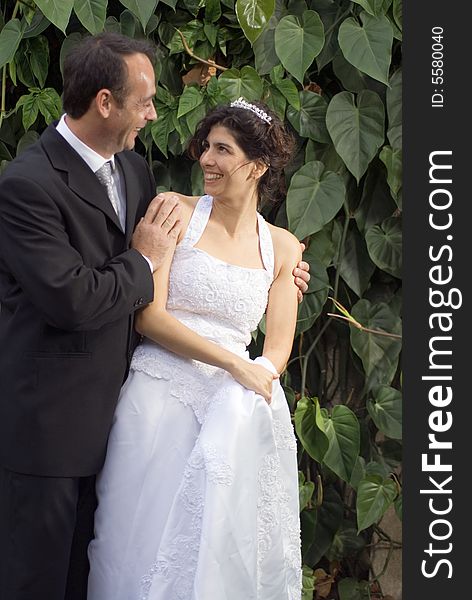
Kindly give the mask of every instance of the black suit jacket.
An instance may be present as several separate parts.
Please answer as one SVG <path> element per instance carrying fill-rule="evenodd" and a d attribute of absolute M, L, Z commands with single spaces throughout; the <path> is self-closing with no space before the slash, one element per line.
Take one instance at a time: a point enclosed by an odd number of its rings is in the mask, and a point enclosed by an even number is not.
<path fill-rule="evenodd" d="M 37 475 L 82 476 L 96 473 L 102 465 L 113 414 L 120 388 L 125 378 L 136 339 L 133 329 L 133 312 L 154 297 L 152 276 L 146 260 L 129 246 L 133 230 L 155 192 L 155 183 L 146 162 L 137 153 L 126 151 L 116 155 L 126 183 L 127 211 L 126 234 L 121 231 L 117 217 L 103 187 L 88 166 L 51 125 L 36 143 L 14 160 L 0 178 L 0 464 L 13 470 Z"/>

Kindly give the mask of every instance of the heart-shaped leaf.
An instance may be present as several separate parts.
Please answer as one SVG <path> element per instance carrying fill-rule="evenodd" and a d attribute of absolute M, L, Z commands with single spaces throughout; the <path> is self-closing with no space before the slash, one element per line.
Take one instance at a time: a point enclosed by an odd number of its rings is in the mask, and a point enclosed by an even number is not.
<path fill-rule="evenodd" d="M 120 3 L 127 8 L 137 17 L 141 24 L 145 31 L 149 20 L 155 9 L 157 5 L 158 0 L 120 0 Z"/>
<path fill-rule="evenodd" d="M 399 391 L 389 386 L 381 386 L 375 390 L 374 397 L 367 402 L 367 409 L 375 424 L 380 431 L 389 437 L 395 439 L 402 439 L 402 397 Z"/>
<path fill-rule="evenodd" d="M 6 23 L 0 33 L 0 69 L 6 64 L 13 60 L 14 57 L 22 38 L 23 26 L 18 19 L 12 19 Z"/>
<path fill-rule="evenodd" d="M 389 273 L 395 277 L 401 278 L 402 266 L 402 238 L 401 219 L 398 217 L 391 217 L 384 220 L 380 225 L 376 225 L 368 229 L 366 233 L 366 241 L 369 254 L 373 262 L 381 269 Z"/>
<path fill-rule="evenodd" d="M 297 94 L 298 98 L 299 109 L 295 108 L 293 102 L 287 111 L 287 118 L 294 128 L 302 137 L 306 137 L 322 143 L 326 143 L 330 141 L 330 137 L 326 128 L 326 119 L 327 103 L 325 99 L 321 96 L 312 92 L 303 90 Z"/>
<path fill-rule="evenodd" d="M 361 12 L 360 17 L 362 25 L 353 17 L 348 18 L 340 25 L 338 37 L 340 47 L 346 60 L 363 72 L 383 83 L 388 84 L 388 76 L 391 59 L 391 51 L 393 39 L 393 29 L 387 17 L 383 15 L 377 16 L 370 15 L 366 12 Z"/>
<path fill-rule="evenodd" d="M 275 0 L 236 0 L 236 12 L 237 18 L 245 35 L 252 45 L 260 35 L 266 26 L 274 11 L 275 5 Z"/>
<path fill-rule="evenodd" d="M 260 99 L 263 91 L 263 84 L 261 79 L 255 69 L 249 66 L 245 66 L 240 70 L 233 68 L 226 71 L 218 78 L 220 91 L 230 100 L 236 99 L 242 96 L 248 101 Z"/>
<path fill-rule="evenodd" d="M 371 385 L 390 384 L 395 374 L 398 363 L 398 358 L 401 348 L 401 340 L 397 338 L 360 330 L 351 325 L 351 345 L 354 351 L 360 358 L 366 375 L 370 380 Z M 373 304 L 366 299 L 361 299 L 352 307 L 351 314 L 364 327 L 373 330 L 379 330 L 384 333 L 400 335 L 401 331 L 401 320 L 385 302 Z"/>
<path fill-rule="evenodd" d="M 396 498 L 398 491 L 396 484 L 391 478 L 383 479 L 376 475 L 369 475 L 358 485 L 356 507 L 357 511 L 358 531 L 362 531 L 380 519 L 388 508 Z"/>
<path fill-rule="evenodd" d="M 277 26 L 275 33 L 275 47 L 277 55 L 285 69 L 298 80 L 302 85 L 305 73 L 321 50 L 324 44 L 324 28 L 320 16 L 314 11 L 309 10 L 304 12 L 301 18 L 293 15 L 289 15 L 282 18 Z"/>
<path fill-rule="evenodd" d="M 287 213 L 290 229 L 299 240 L 320 230 L 334 217 L 343 204 L 345 196 L 345 188 L 341 177 L 335 173 L 324 170 L 324 165 L 318 161 L 313 161 L 302 166 L 292 177 L 287 196 Z"/>
<path fill-rule="evenodd" d="M 359 423 L 356 416 L 347 406 L 342 405 L 338 405 L 333 408 L 330 418 L 323 409 L 325 432 L 329 440 L 329 447 L 324 457 L 323 462 L 333 471 L 346 482 L 349 482 L 359 453 L 360 445 L 360 430 Z"/>
<path fill-rule="evenodd" d="M 302 445 L 309 455 L 318 462 L 321 463 L 329 445 L 328 439 L 324 431 L 324 421 L 322 417 L 318 399 L 316 398 L 311 399 L 307 397 L 303 397 L 298 401 L 295 412 L 295 430 Z"/>
<path fill-rule="evenodd" d="M 326 117 L 327 127 L 337 152 L 341 157 L 349 170 L 355 177 L 358 182 L 384 141 L 384 126 L 385 114 L 383 102 L 375 92 L 368 90 L 362 90 L 357 97 L 357 103 L 354 95 L 349 92 L 342 92 L 334 96 L 328 106 Z"/>
<path fill-rule="evenodd" d="M 84 27 L 93 35 L 103 31 L 106 15 L 108 0 L 74 0 L 74 10 L 78 18 Z"/>
<path fill-rule="evenodd" d="M 74 0 L 36 0 L 35 4 L 47 18 L 52 23 L 65 34 L 66 30 L 74 4 Z"/>

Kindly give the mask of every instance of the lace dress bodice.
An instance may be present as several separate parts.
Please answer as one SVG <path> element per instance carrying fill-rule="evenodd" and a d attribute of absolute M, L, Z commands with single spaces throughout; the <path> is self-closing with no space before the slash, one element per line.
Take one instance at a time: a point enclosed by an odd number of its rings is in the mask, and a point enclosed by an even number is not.
<path fill-rule="evenodd" d="M 264 268 L 246 268 L 224 262 L 195 247 L 201 237 L 210 217 L 213 200 L 211 196 L 205 195 L 200 198 L 196 206 L 184 237 L 176 248 L 170 272 L 167 311 L 184 324 L 204 337 L 240 355 L 244 355 L 251 340 L 251 332 L 255 330 L 266 309 L 269 289 L 273 279 L 274 255 L 271 235 L 267 224 L 261 215 L 257 214 L 260 251 Z M 210 387 L 217 386 L 224 374 L 221 369 L 179 356 L 163 348 L 146 338 L 136 350 L 131 363 L 131 369 L 145 372 L 154 377 L 170 380 L 171 393 L 186 403 L 192 405 L 198 419 L 202 422 L 206 409 L 203 399 L 209 397 Z"/>

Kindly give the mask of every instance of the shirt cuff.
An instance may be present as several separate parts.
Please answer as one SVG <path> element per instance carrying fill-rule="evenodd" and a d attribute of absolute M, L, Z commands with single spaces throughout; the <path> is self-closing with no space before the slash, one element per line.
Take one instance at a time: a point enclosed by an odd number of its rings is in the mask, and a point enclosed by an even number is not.
<path fill-rule="evenodd" d="M 150 268 L 152 274 L 154 271 L 154 269 L 152 261 L 146 256 L 142 254 L 143 258 L 145 259 L 148 264 Z"/>

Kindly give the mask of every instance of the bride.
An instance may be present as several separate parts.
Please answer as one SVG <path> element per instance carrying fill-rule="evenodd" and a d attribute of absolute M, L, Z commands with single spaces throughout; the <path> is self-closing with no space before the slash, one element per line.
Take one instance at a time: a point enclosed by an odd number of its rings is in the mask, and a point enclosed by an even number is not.
<path fill-rule="evenodd" d="M 278 197 L 283 169 L 292 156 L 293 141 L 278 118 L 260 103 L 250 104 L 241 98 L 227 106 L 217 108 L 201 121 L 188 149 L 203 170 L 206 195 L 199 198 L 181 196 L 182 228 L 174 252 L 154 274 L 155 300 L 139 314 L 135 325 L 144 338 L 134 353 L 129 377 L 121 392 L 109 441 L 106 463 L 96 485 L 99 502 L 95 517 L 95 538 L 88 547 L 91 566 L 87 600 L 301 600 L 300 541 L 296 444 L 287 403 L 277 378 L 287 362 L 292 345 L 297 311 L 297 289 L 291 272 L 300 259 L 300 243 L 287 231 L 267 223 L 257 211 L 260 201 Z M 250 361 L 246 348 L 264 312 L 266 316 L 266 333 L 262 356 Z"/>

